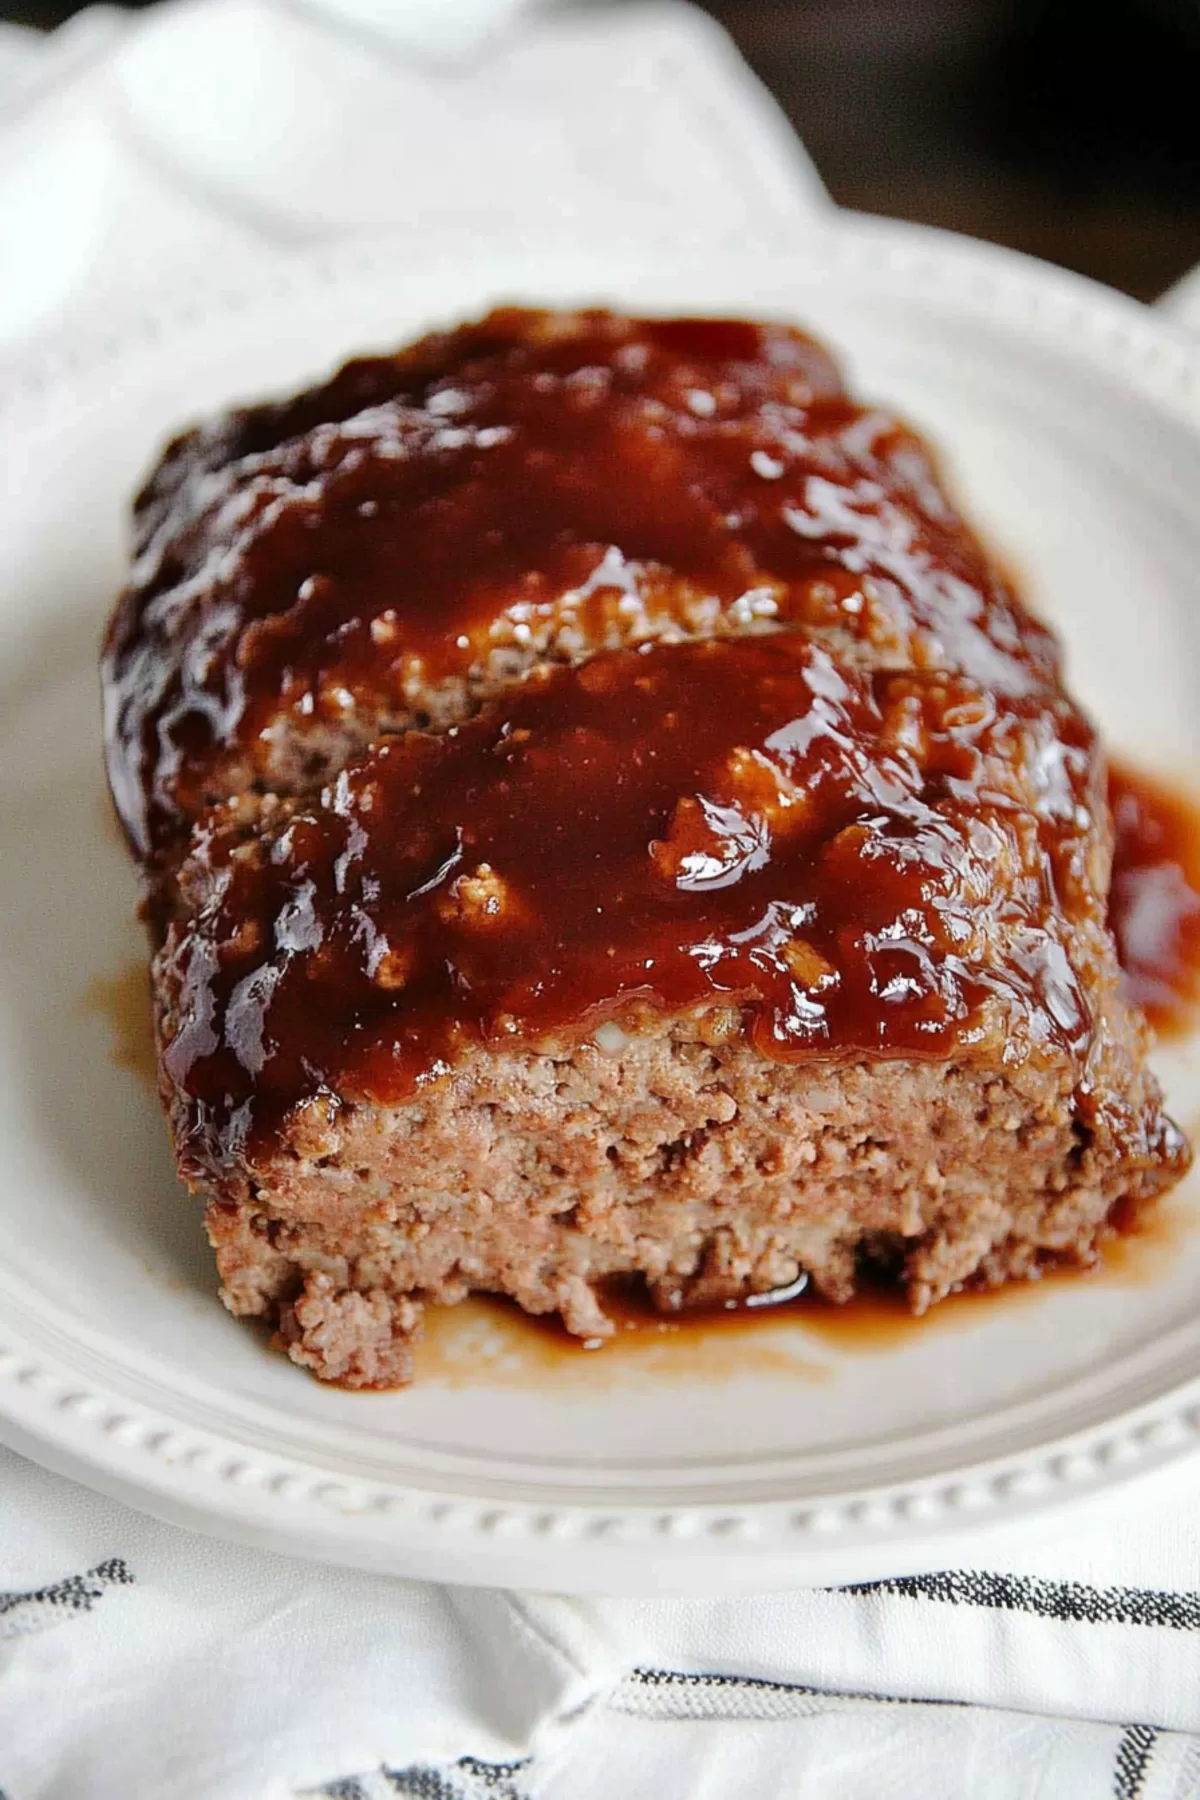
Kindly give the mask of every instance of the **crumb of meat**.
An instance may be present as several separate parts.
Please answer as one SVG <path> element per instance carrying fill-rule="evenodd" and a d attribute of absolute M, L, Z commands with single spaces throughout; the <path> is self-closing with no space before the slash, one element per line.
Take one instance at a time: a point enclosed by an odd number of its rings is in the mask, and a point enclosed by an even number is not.
<path fill-rule="evenodd" d="M 474 1289 L 509 1295 L 531 1314 L 560 1313 L 568 1330 L 588 1340 L 609 1334 L 603 1284 L 612 1275 L 641 1275 L 654 1302 L 667 1309 L 740 1298 L 791 1284 L 803 1272 L 828 1300 L 848 1300 L 865 1265 L 887 1268 L 919 1314 L 956 1289 L 1035 1274 L 1047 1264 L 1093 1260 L 1121 1195 L 1151 1194 L 1168 1178 L 1163 1144 L 1113 1139 L 1104 1120 L 1081 1132 L 1074 1097 L 1059 1070 L 1026 1067 L 1008 1076 L 953 1064 L 858 1061 L 839 1065 L 766 1066 L 747 1044 L 704 1021 L 622 1032 L 625 1047 L 607 1051 L 592 1039 L 548 1054 L 473 1052 L 453 1080 L 400 1107 L 347 1106 L 300 1114 L 284 1151 L 207 1213 L 227 1303 L 235 1313 L 268 1319 L 291 1357 L 328 1381 L 384 1387 L 405 1379 L 422 1304 L 453 1303 Z M 486 1202 L 477 1185 L 480 1167 L 488 1169 Z"/>

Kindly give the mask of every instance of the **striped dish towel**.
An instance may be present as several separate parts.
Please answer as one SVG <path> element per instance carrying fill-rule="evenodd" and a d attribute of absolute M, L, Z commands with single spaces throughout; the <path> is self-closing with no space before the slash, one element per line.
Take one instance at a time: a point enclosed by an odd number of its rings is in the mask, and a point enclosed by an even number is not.
<path fill-rule="evenodd" d="M 1067 1527 L 993 1566 L 823 1590 L 705 1602 L 599 1600 L 435 1587 L 310 1566 L 191 1536 L 100 1498 L 0 1450 L 0 1581 L 22 1581 L 0 1596 L 0 1788 L 5 1800 L 503 1800 L 734 1800 L 754 1794 L 812 1800 L 1187 1800 L 1200 1794 L 1200 1534 L 1193 1509 L 1143 1500 L 1124 1518 L 1084 1531 Z"/>

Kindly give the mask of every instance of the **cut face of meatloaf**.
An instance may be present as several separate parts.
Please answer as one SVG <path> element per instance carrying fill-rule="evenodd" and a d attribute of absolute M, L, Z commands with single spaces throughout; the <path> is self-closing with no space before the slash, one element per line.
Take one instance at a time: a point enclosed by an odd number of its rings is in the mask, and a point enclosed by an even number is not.
<path fill-rule="evenodd" d="M 161 1085 L 182 1175 L 209 1198 L 208 1223 L 230 1309 L 270 1320 L 293 1358 L 325 1378 L 361 1387 L 404 1382 L 423 1304 L 497 1291 L 589 1338 L 606 1336 L 605 1280 L 637 1275 L 662 1308 L 768 1293 L 806 1276 L 829 1299 L 847 1299 L 866 1264 L 901 1284 L 918 1312 L 951 1291 L 1093 1258 L 1116 1206 L 1143 1202 L 1179 1177 L 1189 1156 L 1144 1063 L 1145 1027 L 1125 1004 L 1106 916 L 1112 837 L 1096 735 L 1061 687 L 1054 639 L 1028 616 L 941 492 L 928 454 L 907 428 L 847 400 L 823 351 L 783 327 L 506 313 L 391 358 L 352 365 L 325 388 L 178 440 L 141 500 L 141 558 L 105 650 L 112 783 L 151 890 Z"/>

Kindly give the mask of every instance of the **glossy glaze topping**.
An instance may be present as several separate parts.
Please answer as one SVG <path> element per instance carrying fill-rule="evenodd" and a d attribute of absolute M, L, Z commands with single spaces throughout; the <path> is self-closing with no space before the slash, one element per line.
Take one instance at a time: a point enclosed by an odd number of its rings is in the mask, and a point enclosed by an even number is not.
<path fill-rule="evenodd" d="M 218 1163 L 269 1147 L 294 1104 L 327 1090 L 348 1099 L 398 1100 L 454 1069 L 472 1044 L 528 1046 L 612 1027 L 701 1009 L 713 1041 L 745 1032 L 768 1058 L 866 1054 L 1023 1060 L 1046 1051 L 1083 1073 L 1091 1037 L 1089 945 L 1102 944 L 1107 842 L 1095 819 L 1104 802 L 1090 729 L 1062 697 L 986 693 L 961 675 L 856 670 L 797 632 L 764 638 L 641 648 L 547 670 L 457 729 L 390 740 L 336 779 L 317 804 L 268 808 L 266 829 L 220 808 L 201 831 L 183 883 L 192 918 L 167 940 L 179 1028 L 163 1057 L 167 1075 L 192 1101 L 194 1152 Z"/>
<path fill-rule="evenodd" d="M 246 410 L 176 442 L 139 502 L 135 571 L 111 626 L 105 657 L 106 730 L 111 784 L 131 843 L 146 858 L 172 850 L 201 806 L 249 778 L 295 794 L 340 762 L 336 744 L 364 745 L 384 726 L 461 717 L 543 656 L 562 661 L 638 639 L 763 631 L 796 622 L 871 664 L 956 669 L 997 693 L 1028 694 L 1057 680 L 1054 639 L 1028 616 L 945 497 L 926 446 L 891 414 L 852 403 L 825 351 L 791 328 L 726 321 L 635 321 L 598 313 L 563 316 L 510 310 L 392 357 L 359 361 L 295 402 Z"/>

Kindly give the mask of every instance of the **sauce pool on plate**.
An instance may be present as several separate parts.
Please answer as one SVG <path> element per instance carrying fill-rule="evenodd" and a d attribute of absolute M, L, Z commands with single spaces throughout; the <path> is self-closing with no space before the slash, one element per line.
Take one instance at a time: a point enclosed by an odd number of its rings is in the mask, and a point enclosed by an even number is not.
<path fill-rule="evenodd" d="M 1109 918 L 1130 997 L 1143 1010 L 1162 1038 L 1183 1037 L 1195 1024 L 1200 995 L 1200 807 L 1181 790 L 1164 781 L 1118 763 L 1110 768 L 1109 795 L 1115 823 L 1115 844 Z"/>

